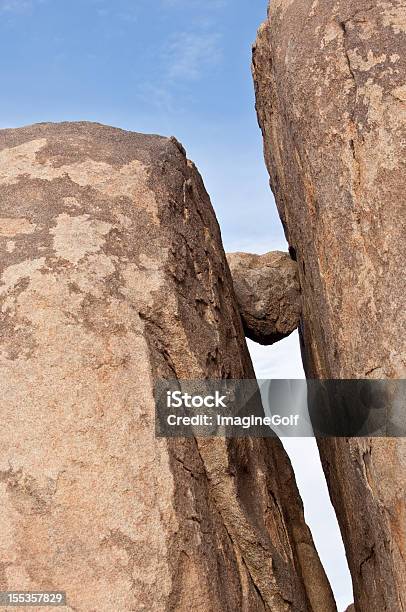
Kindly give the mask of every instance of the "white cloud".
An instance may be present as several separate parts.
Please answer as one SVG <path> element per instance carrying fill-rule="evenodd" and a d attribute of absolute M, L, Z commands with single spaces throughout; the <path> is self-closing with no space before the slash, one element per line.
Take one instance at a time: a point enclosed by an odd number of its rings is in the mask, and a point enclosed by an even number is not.
<path fill-rule="evenodd" d="M 207 68 L 216 65 L 220 60 L 221 56 L 220 35 L 214 32 L 182 32 L 171 39 L 168 44 L 165 53 L 166 75 L 171 80 L 185 80 L 189 81 L 198 79 Z"/>
<path fill-rule="evenodd" d="M 147 92 L 152 94 L 152 98 L 148 96 L 148 101 L 164 112 L 179 111 L 181 104 L 189 97 L 194 95 L 192 85 L 216 68 L 223 60 L 222 35 L 214 28 L 211 19 L 202 19 L 196 27 L 170 35 L 163 42 L 157 54 L 159 60 L 156 62 L 157 70 L 155 77 L 139 84 L 139 97 L 144 100 Z"/>
<path fill-rule="evenodd" d="M 206 10 L 210 10 L 223 8 L 228 5 L 228 0 L 161 0 L 161 4 L 165 7 L 170 8 L 181 8 L 185 7 L 192 8 L 200 8 Z"/>
<path fill-rule="evenodd" d="M 154 83 L 144 82 L 137 93 L 138 99 L 139 99 L 163 113 L 172 113 L 181 108 L 179 101 L 170 89 L 164 82 L 160 84 Z"/>
<path fill-rule="evenodd" d="M 23 14 L 29 12 L 39 5 L 44 4 L 48 1 L 46 0 L 0 0 L 0 13 L 9 14 Z"/>
<path fill-rule="evenodd" d="M 98 17 L 103 19 L 119 19 L 129 24 L 133 24 L 137 23 L 139 19 L 137 7 L 130 6 L 125 10 L 120 10 L 114 5 L 104 5 L 104 3 L 98 0 L 95 0 L 95 4 L 96 6 L 95 10 Z"/>
<path fill-rule="evenodd" d="M 193 90 L 192 85 L 216 68 L 223 58 L 222 36 L 218 26 L 216 11 L 229 5 L 229 0 L 160 0 L 161 12 L 168 14 L 175 9 L 182 11 L 182 22 L 187 10 L 189 17 L 185 22 L 189 24 L 185 29 L 178 32 L 168 34 L 167 38 L 163 40 L 159 48 L 155 50 L 157 72 L 146 81 L 140 83 L 138 96 L 143 100 L 146 90 L 152 94 L 152 105 L 164 112 L 179 111 L 179 105 L 188 97 L 193 97 Z"/>
<path fill-rule="evenodd" d="M 22 12 L 26 10 L 31 8 L 33 4 L 32 0 L 1 0 L 0 5 L 0 10 L 3 12 Z"/>

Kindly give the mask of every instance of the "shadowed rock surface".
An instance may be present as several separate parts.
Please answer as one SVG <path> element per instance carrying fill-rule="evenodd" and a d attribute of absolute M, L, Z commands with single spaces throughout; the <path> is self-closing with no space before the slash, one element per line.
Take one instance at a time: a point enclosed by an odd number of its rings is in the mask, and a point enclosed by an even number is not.
<path fill-rule="evenodd" d="M 296 264 L 287 253 L 277 251 L 259 255 L 244 253 L 227 253 L 227 259 L 232 275 L 234 287 L 246 336 L 252 340 L 264 345 L 270 345 L 286 337 L 296 329 L 299 323 L 301 312 L 301 304 L 300 289 Z"/>
<path fill-rule="evenodd" d="M 278 440 L 156 439 L 154 433 L 154 379 L 254 378 L 216 219 L 200 176 L 176 140 L 136 134 L 94 124 L 44 124 L 0 132 L 0 417 L 0 472 L 1 526 L 0 590 L 66 590 L 69 610 L 166 611 L 334 611 L 332 593 L 312 542 L 288 458 Z"/>
<path fill-rule="evenodd" d="M 289 244 L 296 251 L 303 299 L 301 332 L 306 373 L 311 378 L 404 378 L 406 366 L 406 285 L 404 248 L 406 233 L 405 195 L 406 89 L 406 18 L 404 1 L 377 2 L 344 0 L 272 0 L 268 18 L 259 31 L 253 62 L 258 116 L 264 138 L 265 156 L 275 197 Z M 338 439 L 321 441 L 319 445 L 330 492 L 340 523 L 354 585 L 356 609 L 360 612 L 372 610 L 406 610 L 406 439 Z"/>

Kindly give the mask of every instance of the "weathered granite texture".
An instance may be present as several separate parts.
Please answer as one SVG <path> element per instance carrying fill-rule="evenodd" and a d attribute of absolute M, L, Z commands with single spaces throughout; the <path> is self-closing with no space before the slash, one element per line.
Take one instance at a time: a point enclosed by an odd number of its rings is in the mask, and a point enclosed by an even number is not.
<path fill-rule="evenodd" d="M 228 253 L 227 258 L 233 280 L 234 288 L 246 336 L 252 340 L 264 345 L 270 345 L 282 339 L 292 333 L 298 326 L 301 313 L 301 300 L 297 266 L 288 253 L 275 251 L 260 255 L 245 253 Z"/>
<path fill-rule="evenodd" d="M 288 458 L 277 440 L 155 439 L 153 385 L 156 378 L 254 377 L 215 216 L 199 174 L 175 139 L 141 135 L 94 124 L 44 124 L 0 132 L 0 496 L 0 590 L 66 590 L 70 611 L 170 611 L 333 611 L 335 607 L 329 586 L 303 518 L 303 511 Z"/>
<path fill-rule="evenodd" d="M 264 138 L 265 156 L 275 197 L 290 246 L 296 252 L 303 298 L 301 330 L 305 367 L 309 377 L 342 378 L 405 378 L 406 354 L 406 285 L 404 248 L 406 233 L 405 195 L 406 91 L 406 14 L 404 1 L 330 0 L 272 0 L 267 20 L 259 30 L 253 61 L 258 116 Z M 321 455 L 331 494 L 343 535 L 355 590 L 356 610 L 406 610 L 406 440 L 339 439 L 320 442 Z"/>

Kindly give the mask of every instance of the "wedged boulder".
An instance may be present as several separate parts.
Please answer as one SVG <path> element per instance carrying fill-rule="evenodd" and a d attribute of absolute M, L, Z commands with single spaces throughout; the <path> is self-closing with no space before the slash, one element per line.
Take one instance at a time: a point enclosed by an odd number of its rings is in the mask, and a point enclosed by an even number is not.
<path fill-rule="evenodd" d="M 270 345 L 282 339 L 292 333 L 298 326 L 301 313 L 301 300 L 297 266 L 288 253 L 276 251 L 260 255 L 239 252 L 226 254 L 231 273 L 237 300 L 246 336 L 252 340 L 264 345 Z"/>
<path fill-rule="evenodd" d="M 396 0 L 385 2 L 274 0 L 270 4 L 268 17 L 259 31 L 253 61 L 258 117 L 263 132 L 265 156 L 275 197 L 289 244 L 296 251 L 303 301 L 301 328 L 305 370 L 309 378 L 406 378 L 406 279 L 404 268 L 406 174 L 404 170 L 406 131 L 405 99 L 406 37 L 404 1 Z M 406 610 L 406 439 L 363 439 L 320 440 L 319 447 L 330 491 L 341 528 L 354 585 L 356 610 Z"/>
<path fill-rule="evenodd" d="M 158 379 L 254 378 L 216 219 L 199 174 L 176 140 L 132 133 L 95 124 L 40 124 L 20 129 L 0 131 L 0 463 L 1 532 L 0 581 L 1 590 L 66 590 L 69 610 L 166 611 L 333 611 L 336 605 L 303 517 L 303 511 L 288 458 L 277 440 L 157 439 L 154 434 L 154 381 Z"/>

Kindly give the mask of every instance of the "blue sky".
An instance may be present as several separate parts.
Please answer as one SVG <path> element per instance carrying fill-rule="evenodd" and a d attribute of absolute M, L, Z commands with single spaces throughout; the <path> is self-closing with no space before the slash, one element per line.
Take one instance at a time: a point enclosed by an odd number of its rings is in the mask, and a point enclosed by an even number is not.
<path fill-rule="evenodd" d="M 226 249 L 259 252 L 287 248 L 270 189 L 262 154 L 262 141 L 255 114 L 253 86 L 250 72 L 251 48 L 259 25 L 266 15 L 267 0 L 0 0 L 0 68 L 3 94 L 0 98 L 0 127 L 18 126 L 41 121 L 91 120 L 136 131 L 177 136 L 199 167 L 219 219 Z M 352 601 L 351 588 L 338 529 L 329 501 L 314 440 L 288 440 L 286 444 L 294 465 L 305 503 L 306 515 L 335 591 L 340 611 Z M 289 378 L 303 377 L 297 334 L 268 349 L 249 343 L 258 377 Z"/>

